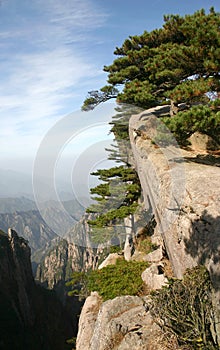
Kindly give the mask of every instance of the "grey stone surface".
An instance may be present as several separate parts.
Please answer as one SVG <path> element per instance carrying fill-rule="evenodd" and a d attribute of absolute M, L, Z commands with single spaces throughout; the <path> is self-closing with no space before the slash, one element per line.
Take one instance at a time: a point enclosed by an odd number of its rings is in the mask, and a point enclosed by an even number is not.
<path fill-rule="evenodd" d="M 160 247 L 150 253 L 148 255 L 147 253 L 146 259 L 147 261 L 152 263 L 159 262 L 163 259 L 163 248 L 162 246 L 158 246 Z"/>
<path fill-rule="evenodd" d="M 90 350 L 90 344 L 92 336 L 93 336 L 95 324 L 99 310 L 101 300 L 97 292 L 92 292 L 91 294 L 86 300 L 81 313 L 80 315 L 79 324 L 79 329 L 77 337 L 76 348 L 76 350 Z"/>
<path fill-rule="evenodd" d="M 157 224 L 155 232 L 156 235 L 161 235 L 167 253 L 176 277 L 181 278 L 187 268 L 191 268 L 199 264 L 205 264 L 209 271 L 213 283 L 216 306 L 219 311 L 219 315 L 217 315 L 217 321 L 220 325 L 220 219 L 220 188 L 219 184 L 220 176 L 220 167 L 208 165 L 204 158 L 198 157 L 198 153 L 181 150 L 174 144 L 165 146 L 157 140 L 157 128 L 155 118 L 150 111 L 147 115 L 144 111 L 143 113 L 132 117 L 130 121 L 130 136 L 132 149 L 143 192 L 146 209 L 152 208 Z M 142 134 L 134 139 L 132 130 L 141 128 Z M 220 328 L 218 331 L 220 337 Z"/>
<path fill-rule="evenodd" d="M 99 311 L 97 312 L 97 307 L 99 304 L 99 300 L 96 294 L 88 298 L 84 306 L 80 317 L 79 332 L 77 337 L 76 350 L 151 350 L 178 350 L 179 348 L 175 339 L 167 338 L 161 331 L 158 325 L 156 325 L 147 307 L 149 299 L 147 297 L 143 298 L 135 296 L 124 296 L 109 300 L 101 304 Z"/>
<path fill-rule="evenodd" d="M 142 279 L 151 290 L 156 290 L 162 288 L 168 281 L 166 277 L 164 276 L 163 271 L 163 266 L 164 265 L 160 264 L 153 263 L 150 267 L 145 270 L 141 275 Z"/>
<path fill-rule="evenodd" d="M 220 294 L 220 188 L 219 184 L 220 174 L 220 168 L 216 166 L 211 166 L 198 161 L 197 153 L 180 150 L 175 142 L 168 146 L 164 144 L 160 134 L 158 139 L 158 124 L 155 115 L 159 117 L 169 111 L 169 105 L 146 111 L 131 118 L 129 128 L 132 150 L 135 164 L 140 180 L 144 197 L 145 209 L 152 209 L 156 219 L 157 225 L 151 241 L 161 247 L 150 255 L 150 262 L 161 258 L 162 249 L 165 249 L 176 277 L 181 278 L 187 268 L 191 268 L 201 263 L 207 265 L 214 287 L 213 298 L 216 308 L 217 331 L 220 339 Z M 149 312 L 146 307 L 146 299 L 135 296 L 125 296 L 116 298 L 102 303 L 94 323 L 93 318 L 93 331 L 88 348 L 78 347 L 77 350 L 126 350 L 130 349 L 141 350 L 154 350 L 179 349 L 174 339 L 164 342 L 164 336 L 159 328 L 153 321 Z M 145 282 L 153 289 L 161 287 L 166 280 L 158 263 L 153 263 L 142 275 Z M 144 260 L 148 257 L 135 252 L 131 259 Z M 165 139 L 169 139 L 171 135 L 165 132 Z"/>
<path fill-rule="evenodd" d="M 133 241 L 131 235 L 127 235 L 126 238 L 124 248 L 124 257 L 126 261 L 130 261 L 132 256 L 134 252 L 134 246 Z"/>
<path fill-rule="evenodd" d="M 122 256 L 117 253 L 113 253 L 109 254 L 105 260 L 99 265 L 98 269 L 101 269 L 109 265 L 115 265 L 118 259 L 122 259 Z"/>
<path fill-rule="evenodd" d="M 196 151 L 203 151 L 212 150 L 216 150 L 220 148 L 218 144 L 209 136 L 201 133 L 199 132 L 194 132 L 189 138 L 191 150 L 192 149 Z"/>

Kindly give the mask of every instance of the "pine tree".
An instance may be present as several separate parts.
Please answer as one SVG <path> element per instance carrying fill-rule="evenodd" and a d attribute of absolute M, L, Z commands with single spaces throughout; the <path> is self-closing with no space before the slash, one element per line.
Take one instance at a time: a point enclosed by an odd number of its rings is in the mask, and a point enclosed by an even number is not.
<path fill-rule="evenodd" d="M 107 85 L 99 90 L 90 91 L 82 109 L 86 110 L 93 109 L 99 104 L 115 97 L 119 105 L 116 115 L 112 118 L 111 129 L 115 136 L 115 143 L 110 150 L 110 158 L 123 165 L 104 170 L 98 170 L 95 174 L 103 182 L 91 191 L 97 204 L 91 205 L 87 211 L 94 214 L 94 219 L 89 222 L 95 235 L 99 237 L 100 232 L 105 228 L 105 238 L 118 233 L 116 228 L 122 227 L 124 218 L 133 216 L 138 206 L 138 199 L 140 195 L 140 186 L 137 174 L 130 166 L 130 148 L 128 130 L 128 124 L 131 115 L 140 112 L 137 108 L 148 108 L 166 104 L 170 104 L 170 114 L 163 118 L 164 123 L 174 134 L 178 142 L 182 145 L 186 145 L 188 137 L 197 130 L 211 136 L 218 144 L 220 137 L 220 79 L 220 15 L 212 7 L 207 15 L 203 9 L 192 14 L 182 17 L 178 15 L 170 15 L 164 16 L 164 27 L 149 32 L 145 31 L 141 36 L 131 36 L 123 42 L 122 47 L 116 49 L 114 53 L 117 57 L 110 66 L 104 66 L 104 71 L 108 73 Z M 180 112 L 179 107 L 184 102 L 184 110 Z"/>
<path fill-rule="evenodd" d="M 99 91 L 90 92 L 88 98 L 84 101 L 83 109 L 93 108 L 98 104 L 112 98 L 117 98 L 117 101 L 147 108 L 167 103 L 172 100 L 175 105 L 181 102 L 191 104 L 198 101 L 206 104 L 208 97 L 205 93 L 219 94 L 220 90 L 219 74 L 220 70 L 220 16 L 212 7 L 207 15 L 203 9 L 193 14 L 182 17 L 178 15 L 172 15 L 164 16 L 164 24 L 162 28 L 154 30 L 150 32 L 145 31 L 141 36 L 131 36 L 125 40 L 121 48 L 116 48 L 115 55 L 118 56 L 111 65 L 104 67 L 104 71 L 108 73 L 108 84 Z M 123 87 L 120 93 L 118 89 L 119 85 Z"/>
<path fill-rule="evenodd" d="M 109 169 L 101 169 L 91 175 L 98 176 L 99 180 L 105 182 L 100 184 L 91 190 L 91 194 L 95 194 L 99 197 L 92 197 L 97 203 L 90 206 L 87 210 L 88 213 L 97 214 L 96 218 L 89 221 L 89 225 L 100 227 L 116 225 L 121 226 L 123 219 L 134 213 L 137 208 L 141 189 L 138 176 L 135 170 L 130 167 L 126 167 L 123 165 Z"/>

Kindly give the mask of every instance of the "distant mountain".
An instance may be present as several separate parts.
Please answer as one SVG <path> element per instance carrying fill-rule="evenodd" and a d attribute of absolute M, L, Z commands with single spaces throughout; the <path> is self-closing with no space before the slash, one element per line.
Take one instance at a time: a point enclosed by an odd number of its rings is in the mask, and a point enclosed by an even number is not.
<path fill-rule="evenodd" d="M 41 251 L 41 262 L 34 269 L 36 280 L 43 285 L 50 289 L 54 289 L 58 295 L 65 295 L 66 288 L 64 283 L 70 279 L 74 271 L 88 271 L 97 268 L 98 264 L 106 257 L 106 247 L 102 244 L 101 244 L 94 248 L 91 241 L 89 225 L 87 224 L 88 214 L 85 214 L 80 220 L 65 237 L 51 241 L 43 253 Z M 39 261 L 39 258 L 36 256 L 38 252 L 36 252 L 35 255 L 35 261 Z"/>
<path fill-rule="evenodd" d="M 23 196 L 19 197 L 0 197 L 0 213 L 12 213 L 16 211 L 20 211 L 19 212 L 23 211 L 38 210 L 38 208 L 34 200 L 32 200 Z M 79 221 L 85 210 L 84 206 L 80 204 L 78 200 L 74 199 L 70 199 L 68 200 L 64 200 L 60 203 L 68 213 L 77 221 Z M 58 202 L 54 200 L 49 200 L 40 204 L 42 211 L 46 210 L 48 208 L 57 208 L 57 210 L 60 206 L 59 202 Z"/>
<path fill-rule="evenodd" d="M 32 176 L 27 174 L 11 170 L 6 170 L 0 169 L 0 197 L 10 197 L 33 196 Z"/>
<path fill-rule="evenodd" d="M 34 193 L 33 184 L 32 173 L 23 173 L 19 171 L 11 170 L 0 169 L 0 198 L 14 197 L 18 198 L 23 196 L 27 198 L 34 199 Z M 57 193 L 61 201 L 65 201 L 74 200 L 72 185 L 73 184 L 69 184 L 65 177 L 56 179 L 55 185 L 53 180 L 42 177 L 39 177 L 35 183 L 35 193 L 37 190 L 38 199 L 42 200 L 40 201 L 56 200 Z M 85 192 L 84 185 L 80 184 L 77 184 L 77 192 L 81 197 L 89 197 L 89 194 L 84 195 Z M 54 185 L 56 186 L 56 190 L 54 190 Z M 86 200 L 88 203 L 88 198 Z"/>
<path fill-rule="evenodd" d="M 23 236 L 28 241 L 32 251 L 32 253 L 41 248 L 45 246 L 47 242 L 57 237 L 57 235 L 54 231 L 50 229 L 40 214 L 38 210 L 33 210 L 29 211 L 26 211 L 10 213 L 0 213 L 0 229 L 7 232 L 9 227 L 15 230 L 18 234 Z"/>
<path fill-rule="evenodd" d="M 35 202 L 27 198 L 23 197 L 15 198 L 9 197 L 7 198 L 0 198 L 0 213 L 12 213 L 16 211 L 24 211 L 37 210 L 37 206 L 36 206 Z"/>
<path fill-rule="evenodd" d="M 59 201 L 53 200 L 49 200 L 39 203 L 38 204 L 39 207 L 43 209 L 42 210 L 46 208 L 54 208 L 58 209 L 63 207 L 70 215 L 78 221 L 81 217 L 85 210 L 84 206 L 83 206 L 75 199 L 72 199 L 68 200 L 62 200 L 58 202 Z"/>
<path fill-rule="evenodd" d="M 61 303 L 54 294 L 44 289 L 35 283 L 32 274 L 30 259 L 30 249 L 26 241 L 14 231 L 10 229 L 7 235 L 0 231 L 0 280 L 1 284 L 0 295 L 0 326 L 1 330 L 0 335 L 0 349 L 8 350 L 15 349 L 26 349 L 37 350 L 42 349 L 65 350 L 70 349 L 65 340 L 76 334 L 76 323 L 73 318 L 73 310 L 68 311 Z"/>
<path fill-rule="evenodd" d="M 84 213 L 85 209 L 77 200 L 72 200 L 61 202 L 51 200 L 39 204 L 39 209 L 41 214 L 43 218 L 53 231 L 60 236 L 64 236 L 80 219 Z"/>
<path fill-rule="evenodd" d="M 14 229 L 18 234 L 23 236 L 28 241 L 31 248 L 32 254 L 31 256 L 33 265 L 40 262 L 45 255 L 45 251 L 49 250 L 54 246 L 54 242 L 59 241 L 60 237 L 64 236 L 80 219 L 85 209 L 76 200 L 72 200 L 59 203 L 55 201 L 50 201 L 44 202 L 40 212 L 37 209 L 35 202 L 22 196 L 21 198 L 0 198 L 0 229 L 7 231 L 9 227 Z"/>

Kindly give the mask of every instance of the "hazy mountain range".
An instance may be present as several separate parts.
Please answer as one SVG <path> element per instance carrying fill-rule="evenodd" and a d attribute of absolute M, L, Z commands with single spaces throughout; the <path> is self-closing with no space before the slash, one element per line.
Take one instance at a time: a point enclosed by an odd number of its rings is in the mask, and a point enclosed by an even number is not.
<path fill-rule="evenodd" d="M 25 197 L 34 200 L 34 194 L 32 174 L 30 173 L 24 173 L 14 170 L 10 170 L 0 169 L 0 198 L 5 198 L 9 197 L 14 198 L 18 198 Z M 75 199 L 74 191 L 73 189 L 74 185 L 69 177 L 65 176 L 56 177 L 55 184 L 54 179 L 50 180 L 43 178 L 39 178 L 37 181 L 37 190 L 35 187 L 35 191 L 40 189 L 40 196 L 42 201 L 57 200 L 57 195 L 61 201 L 65 201 Z M 84 184 L 80 184 L 80 176 L 79 178 L 79 182 L 75 185 L 77 189 L 77 197 L 79 197 L 81 202 L 87 204 L 90 197 L 88 188 L 86 189 Z"/>
<path fill-rule="evenodd" d="M 29 242 L 29 246 L 31 247 L 32 257 L 37 256 L 39 261 L 46 247 L 49 247 L 52 243 L 52 241 L 56 240 L 65 235 L 70 228 L 79 221 L 84 212 L 84 207 L 79 204 L 78 201 L 74 200 L 65 201 L 61 203 L 52 200 L 43 203 L 41 211 L 37 210 L 37 207 L 34 201 L 24 197 L 16 198 L 12 198 L 0 198 L 0 229 L 5 232 L 7 232 L 8 228 L 12 228 L 21 236 Z M 52 228 L 48 223 L 53 222 Z M 60 205 L 65 209 L 60 210 Z"/>

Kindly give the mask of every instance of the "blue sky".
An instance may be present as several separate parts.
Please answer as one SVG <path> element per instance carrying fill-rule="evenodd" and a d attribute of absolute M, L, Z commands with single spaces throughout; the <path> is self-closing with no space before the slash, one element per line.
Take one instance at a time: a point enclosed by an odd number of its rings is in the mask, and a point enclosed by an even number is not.
<path fill-rule="evenodd" d="M 0 94 L 0 114 L 1 126 L 0 130 L 1 148 L 0 168 L 23 168 L 26 159 L 33 159 L 41 140 L 49 129 L 64 116 L 79 109 L 88 91 L 93 89 L 97 89 L 105 84 L 106 75 L 102 70 L 103 66 L 111 63 L 114 57 L 113 52 L 116 46 L 120 46 L 128 35 L 140 34 L 145 30 L 150 30 L 163 25 L 163 14 L 174 13 L 187 14 L 204 7 L 207 11 L 213 5 L 218 12 L 220 9 L 219 0 L 187 0 L 183 1 L 169 0 L 157 0 L 153 1 L 143 0 L 32 0 L 2 0 L 0 7 L 0 73 L 1 77 Z"/>

